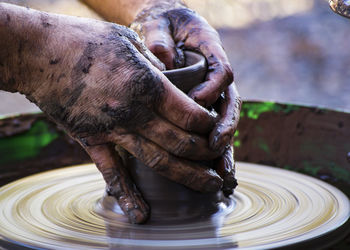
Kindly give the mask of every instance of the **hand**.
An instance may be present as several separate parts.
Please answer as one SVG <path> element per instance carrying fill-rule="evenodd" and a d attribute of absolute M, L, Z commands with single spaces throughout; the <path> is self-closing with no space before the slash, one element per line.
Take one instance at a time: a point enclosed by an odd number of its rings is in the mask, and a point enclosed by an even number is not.
<path fill-rule="evenodd" d="M 171 10 L 171 3 L 160 4 L 146 8 L 138 15 L 131 27 L 139 33 L 144 38 L 146 46 L 166 65 L 167 69 L 177 68 L 183 66 L 183 59 L 182 50 L 186 49 L 191 50 L 198 51 L 206 57 L 208 65 L 208 72 L 205 81 L 191 90 L 188 95 L 204 107 L 209 107 L 213 104 L 219 108 L 221 117 L 210 136 L 210 147 L 215 150 L 221 147 L 227 146 L 226 153 L 222 158 L 218 159 L 216 167 L 218 172 L 224 180 L 223 192 L 227 195 L 232 194 L 232 190 L 236 185 L 236 181 L 234 177 L 233 142 L 233 136 L 238 123 L 241 106 L 241 100 L 234 83 L 232 69 L 222 46 L 218 33 L 200 16 L 177 1 L 177 5 Z"/>
<path fill-rule="evenodd" d="M 214 129 L 210 135 L 210 148 L 223 148 L 226 144 L 226 149 L 223 155 L 216 160 L 215 169 L 216 171 L 224 181 L 222 190 L 225 196 L 227 197 L 233 193 L 233 189 L 237 186 L 237 182 L 235 178 L 235 166 L 233 144 L 233 137 L 239 120 L 239 116 L 241 107 L 241 101 L 238 93 L 234 85 L 232 83 L 220 97 L 217 103 L 218 107 L 217 109 L 222 117 L 216 125 Z"/>
<path fill-rule="evenodd" d="M 121 146 L 145 164 L 169 179 L 201 192 L 214 192 L 220 190 L 223 180 L 210 169 L 191 160 L 210 160 L 218 157 L 221 153 L 209 149 L 209 141 L 199 134 L 209 133 L 215 125 L 216 116 L 197 104 L 170 83 L 157 67 L 162 68 L 161 64 L 142 44 L 135 33 L 124 27 L 108 23 L 70 17 L 44 15 L 31 9 L 30 20 L 45 20 L 43 26 L 35 30 L 33 37 L 30 29 L 26 34 L 26 39 L 22 43 L 8 42 L 16 51 L 18 45 L 22 52 L 18 56 L 26 67 L 26 71 L 22 70 L 23 79 L 14 79 L 13 88 L 24 94 L 64 129 L 83 146 L 97 166 L 106 181 L 108 193 L 116 198 L 123 211 L 133 223 L 143 223 L 149 215 L 149 208 L 130 178 L 122 159 L 114 150 L 114 145 Z M 19 9 L 26 14 L 25 8 Z M 37 35 L 46 32 L 43 36 Z M 14 41 L 22 39 L 17 37 Z"/>

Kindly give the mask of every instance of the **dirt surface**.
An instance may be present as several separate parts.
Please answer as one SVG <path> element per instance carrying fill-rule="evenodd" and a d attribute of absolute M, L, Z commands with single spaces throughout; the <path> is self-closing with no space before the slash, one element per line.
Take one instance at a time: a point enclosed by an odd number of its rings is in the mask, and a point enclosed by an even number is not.
<path fill-rule="evenodd" d="M 247 1 L 238 0 L 234 1 L 206 1 L 207 9 L 202 5 L 198 7 L 198 11 L 217 27 L 235 72 L 235 79 L 240 92 L 244 99 L 272 100 L 292 103 L 307 104 L 332 108 L 350 110 L 350 44 L 350 20 L 334 14 L 328 6 L 327 1 L 321 0 L 271 0 Z M 20 95 L 4 93 L 0 90 L 0 115 L 13 113 L 38 111 L 36 107 L 28 102 Z M 52 6 L 53 12 L 57 8 L 62 8 L 58 12 L 70 14 L 75 13 L 72 6 L 67 10 L 58 3 L 63 1 L 49 1 Z M 38 7 L 38 1 L 16 1 L 20 4 L 33 2 L 34 7 Z M 190 5 L 195 7 L 197 3 L 193 0 Z M 87 11 L 78 15 L 86 16 Z M 220 27 L 220 17 L 224 27 Z M 41 6 L 44 11 L 49 7 Z M 222 9 L 226 15 L 217 10 Z M 216 8 L 209 7 L 213 4 Z M 234 21 L 237 14 L 237 22 Z M 252 18 L 248 21 L 247 16 Z M 242 17 L 243 12 L 246 16 Z"/>

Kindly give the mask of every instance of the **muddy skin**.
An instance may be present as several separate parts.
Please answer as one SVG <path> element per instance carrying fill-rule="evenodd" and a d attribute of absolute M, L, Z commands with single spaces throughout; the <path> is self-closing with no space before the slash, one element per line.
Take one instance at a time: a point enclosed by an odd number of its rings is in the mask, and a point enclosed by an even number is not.
<path fill-rule="evenodd" d="M 107 185 L 106 190 L 107 194 L 115 197 L 123 211 L 128 217 L 131 223 L 137 223 L 139 224 L 145 222 L 148 218 L 150 209 L 146 202 L 143 200 L 142 196 L 133 183 L 131 178 L 121 158 L 118 154 L 115 154 L 114 147 L 111 143 L 104 146 L 85 147 L 93 160 L 102 174 Z M 100 156 L 105 156 L 107 160 L 103 160 Z"/>
<path fill-rule="evenodd" d="M 195 190 L 202 192 L 217 192 L 222 186 L 222 180 L 219 178 L 208 178 L 207 174 L 214 176 L 218 175 L 209 168 L 204 168 L 198 165 L 194 164 L 188 164 L 193 166 L 192 168 L 184 174 L 183 173 L 181 164 L 178 164 L 177 158 L 171 155 L 167 156 L 162 155 L 160 153 L 144 163 L 159 173 L 159 174 L 168 178 L 171 177 L 170 179 L 178 183 L 182 184 L 186 186 L 190 186 Z M 144 146 L 141 140 L 136 138 L 134 144 L 135 149 L 137 158 L 142 159 L 147 159 L 148 151 Z M 173 168 L 174 164 L 176 165 L 176 168 Z"/>
<path fill-rule="evenodd" d="M 234 174 L 233 150 L 224 149 L 233 144 L 232 138 L 238 122 L 241 105 L 241 100 L 238 93 L 226 93 L 227 86 L 233 81 L 233 74 L 227 58 L 224 52 L 217 32 L 208 25 L 205 20 L 198 15 L 193 11 L 188 9 L 183 5 L 170 8 L 162 5 L 146 9 L 139 14 L 131 26 L 140 34 L 147 37 L 148 32 L 157 32 L 169 32 L 173 38 L 177 48 L 193 50 L 203 54 L 207 58 L 208 68 L 205 82 L 197 86 L 189 92 L 189 96 L 201 105 L 208 108 L 213 104 L 223 118 L 218 122 L 216 127 L 211 134 L 210 145 L 212 150 L 225 152 L 224 156 L 216 160 L 216 168 L 224 180 L 223 190 L 226 196 L 230 195 L 233 189 L 237 184 Z M 224 98 L 219 98 L 222 93 Z M 157 22 L 154 20 L 162 20 Z M 232 109 L 232 111 L 227 110 Z"/>
<path fill-rule="evenodd" d="M 131 223 L 136 224 L 144 223 L 149 217 L 149 213 L 150 209 L 146 202 L 140 206 L 133 206 L 132 203 L 137 203 L 139 198 L 140 200 L 142 196 L 135 186 L 131 181 L 126 181 L 125 177 L 119 176 L 118 174 L 114 174 L 112 181 L 108 185 L 106 189 L 107 194 L 116 198 L 120 205 L 123 201 L 123 197 L 128 190 L 133 190 L 134 195 L 137 196 L 133 200 L 133 202 L 125 203 L 125 205 L 121 207 L 123 211 L 130 219 Z"/>
<path fill-rule="evenodd" d="M 163 16 L 166 11 L 175 7 L 178 8 L 185 8 L 185 6 L 182 2 L 174 0 L 176 1 L 169 1 L 158 4 L 153 5 L 151 8 L 147 8 L 141 11 L 137 16 L 134 21 L 130 26 L 133 29 L 142 37 L 146 37 L 149 30 L 142 25 L 145 23 L 154 20 L 158 19 Z M 167 69 L 171 69 L 184 67 L 185 61 L 182 44 L 180 41 L 173 49 L 172 53 L 174 53 L 173 62 L 172 60 L 172 65 L 167 64 Z M 156 47 L 152 51 L 160 60 L 165 52 L 166 55 L 169 51 L 163 50 L 166 48 L 162 48 L 164 41 L 162 41 L 160 46 Z M 156 27 L 161 30 L 167 30 L 170 25 L 169 20 L 165 19 L 161 23 L 157 23 Z M 167 48 L 171 50 L 173 48 Z"/>
<path fill-rule="evenodd" d="M 227 118 L 224 118 L 218 123 L 216 127 L 213 131 L 211 135 L 211 139 L 210 144 L 211 148 L 216 149 L 222 148 L 232 143 L 234 133 L 240 117 L 240 113 L 242 101 L 238 94 L 236 90 L 233 86 L 229 86 L 229 87 L 220 97 L 216 106 L 218 106 L 220 110 L 221 115 Z"/>
<path fill-rule="evenodd" d="M 170 22 L 170 28 L 172 31 L 176 43 L 181 43 L 185 48 L 197 51 L 201 53 L 206 57 L 208 64 L 208 72 L 205 83 L 201 87 L 193 89 L 190 93 L 190 96 L 202 104 L 207 107 L 214 103 L 217 99 L 222 91 L 233 81 L 233 74 L 227 58 L 223 51 L 221 42 L 217 32 L 213 29 L 199 16 L 191 10 L 183 8 L 181 9 L 173 9 L 163 14 L 163 17 L 168 19 Z M 205 93 L 207 88 L 212 84 L 217 85 L 217 81 L 222 84 L 212 93 L 212 97 L 202 98 L 198 93 Z M 219 47 L 220 51 L 216 51 Z"/>
<path fill-rule="evenodd" d="M 59 63 L 60 59 L 53 59 L 49 61 L 49 63 L 50 65 L 54 65 L 58 63 Z"/>
<path fill-rule="evenodd" d="M 122 135 L 119 140 L 121 142 L 126 139 L 128 140 L 128 145 L 124 144 L 126 150 L 133 153 L 134 156 L 146 165 L 167 178 L 178 183 L 185 185 L 199 192 L 217 192 L 222 186 L 222 179 L 212 170 L 204 166 L 191 161 L 183 160 L 171 154 L 167 153 L 157 145 L 147 142 L 147 139 L 136 135 Z"/>
<path fill-rule="evenodd" d="M 87 85 L 84 81 L 77 83 L 77 86 L 71 91 L 69 91 L 71 93 L 64 95 L 67 96 L 69 96 L 69 98 L 65 104 L 65 107 L 68 108 L 73 106 L 80 97 L 83 91 Z M 68 92 L 68 91 L 68 89 L 64 89 L 67 91 Z"/>
<path fill-rule="evenodd" d="M 176 0 L 171 0 L 169 1 L 168 1 L 153 5 L 149 8 L 147 8 L 141 11 L 137 16 L 134 21 L 134 22 L 143 23 L 147 21 L 153 20 L 157 18 L 170 9 L 185 8 L 186 8 L 186 5 L 180 1 Z"/>
<path fill-rule="evenodd" d="M 96 44 L 92 42 L 88 42 L 87 46 L 86 46 L 81 57 L 74 67 L 73 69 L 72 76 L 71 75 L 72 82 L 76 82 L 77 80 L 81 78 L 82 74 L 80 73 L 88 74 L 93 61 L 94 52 L 97 48 L 97 46 Z"/>
<path fill-rule="evenodd" d="M 171 9 L 166 6 L 160 6 L 146 9 L 137 16 L 131 27 L 135 28 L 142 36 L 148 36 L 142 31 L 142 27 L 148 25 L 158 19 L 167 20 L 165 21 L 159 21 L 158 24 L 168 23 L 169 29 L 176 45 L 183 49 L 188 49 L 197 51 L 203 54 L 206 58 L 208 62 L 208 73 L 206 78 L 206 82 L 192 90 L 189 94 L 195 101 L 205 107 L 208 107 L 216 101 L 220 94 L 233 80 L 233 74 L 225 52 L 223 51 L 221 42 L 217 33 L 213 28 L 209 26 L 205 20 L 193 11 L 188 9 L 183 5 L 174 5 Z M 152 24 L 152 29 L 159 29 L 159 32 L 167 32 L 161 30 L 165 29 Z M 168 10 L 162 12 L 165 8 Z M 143 14 L 148 12 L 149 15 Z M 146 30 L 150 32 L 153 30 Z"/>
<path fill-rule="evenodd" d="M 15 78 L 11 77 L 7 82 L 4 82 L 4 81 L 0 79 L 0 88 L 6 90 L 10 92 L 16 92 L 16 90 L 13 90 L 13 87 L 16 81 Z"/>
<path fill-rule="evenodd" d="M 226 151 L 222 157 L 218 159 L 215 165 L 216 166 L 216 170 L 220 176 L 224 181 L 222 190 L 225 196 L 227 197 L 232 194 L 234 189 L 237 185 L 237 181 L 235 177 L 235 168 L 234 153 L 232 145 L 233 145 L 233 136 L 240 117 L 239 118 L 242 103 L 241 99 L 233 85 L 230 85 L 226 91 L 220 96 L 217 106 L 218 106 L 223 117 L 211 134 L 211 140 L 210 142 L 211 148 L 218 148 L 225 147 Z M 217 138 L 220 136 L 222 138 Z"/>
<path fill-rule="evenodd" d="M 124 128 L 128 128 L 133 130 L 137 127 L 140 126 L 140 122 L 142 124 L 146 123 L 151 120 L 154 116 L 151 110 L 147 109 L 144 108 L 144 104 L 140 102 L 132 102 L 130 103 L 132 107 L 133 108 L 127 107 L 123 107 L 113 108 L 109 106 L 107 104 L 101 108 L 101 111 L 107 114 L 112 120 L 113 118 L 113 122 L 119 126 Z"/>
<path fill-rule="evenodd" d="M 201 138 L 196 135 L 192 135 L 188 137 L 182 139 L 182 135 L 177 132 L 179 131 L 176 131 L 169 129 L 165 131 L 165 133 L 166 137 L 170 145 L 174 142 L 180 142 L 175 144 L 175 146 L 173 146 L 173 154 L 177 156 L 184 157 L 187 159 L 190 159 L 197 160 L 197 154 L 198 144 L 203 144 L 203 139 L 201 142 Z M 148 134 L 148 136 L 152 137 L 156 137 L 159 136 L 159 131 L 156 131 L 151 128 L 155 125 L 154 124 L 150 125 L 147 121 L 142 127 L 142 129 L 146 130 Z"/>
<path fill-rule="evenodd" d="M 47 39 L 47 35 L 39 29 L 35 29 L 33 28 L 37 22 L 34 18 L 27 21 L 25 25 L 19 24 L 16 10 L 9 11 L 0 18 L 0 22 L 2 22 L 3 28 L 0 32 L 0 37 L 4 37 L 7 39 L 0 39 L 0 46 L 8 49 L 0 51 L 0 62 L 2 62 L 3 67 L 0 66 L 0 79 L 4 84 L 0 85 L 0 89 L 12 92 L 17 92 L 19 88 L 23 89 L 27 88 L 23 85 L 33 80 L 33 71 L 27 71 L 32 68 L 32 66 L 36 64 L 35 60 L 41 57 L 40 54 L 42 52 L 41 41 Z M 26 25 L 33 27 L 29 29 L 25 32 L 17 32 L 17 30 L 24 27 Z M 29 50 L 31 56 L 38 57 L 34 60 L 28 62 L 29 56 Z M 0 7 L 0 12 L 4 9 L 1 5 Z M 9 67 L 11 71 L 6 71 Z M 8 73 L 11 72 L 12 77 Z M 37 39 L 30 39 L 34 37 Z M 24 15 L 23 18 L 27 18 Z M 11 65 L 8 65 L 10 61 Z M 49 62 L 50 59 L 46 61 Z"/>
<path fill-rule="evenodd" d="M 6 7 L 20 13 L 21 18 L 27 18 L 31 25 L 26 35 L 21 32 L 15 33 L 16 28 L 20 31 L 23 27 L 12 27 L 7 31 L 10 35 L 5 37 L 10 40 L 0 40 L 0 60 L 4 65 L 0 70 L 0 81 L 2 85 L 25 94 L 28 99 L 35 103 L 53 120 L 58 124 L 72 137 L 80 143 L 98 166 L 107 184 L 109 191 L 118 201 L 124 212 L 128 215 L 131 222 L 140 223 L 146 221 L 149 211 L 139 192 L 128 177 L 119 156 L 110 145 L 118 144 L 146 164 L 168 178 L 201 192 L 216 191 L 221 188 L 223 181 L 215 172 L 197 163 L 174 156 L 172 151 L 164 149 L 163 145 L 167 143 L 167 138 L 162 138 L 158 144 L 144 137 L 143 125 L 157 118 L 165 123 L 167 128 L 171 125 L 182 129 L 185 139 L 191 135 L 178 120 L 183 116 L 187 120 L 196 120 L 202 124 L 202 128 L 213 129 L 214 121 L 210 114 L 180 92 L 150 64 L 158 60 L 137 40 L 133 40 L 135 34 L 124 27 L 94 20 L 58 16 L 53 14 L 41 15 L 41 12 L 32 10 L 28 11 L 19 7 Z M 209 149 L 207 144 L 197 146 L 199 152 L 206 153 Z M 16 78 L 12 80 L 11 76 L 6 76 L 5 80 L 2 73 L 9 69 Z M 175 138 L 181 143 L 193 144 L 197 143 L 181 138 Z M 2 7 L 9 5 L 0 4 L 0 12 Z M 1 48 L 10 48 L 2 51 Z M 193 128 L 193 133 L 198 132 Z"/>
<path fill-rule="evenodd" d="M 74 137 L 84 137 L 106 132 L 111 130 L 115 127 L 115 123 L 109 118 L 105 116 L 105 117 L 92 116 L 89 112 L 82 112 L 79 114 L 71 117 L 71 109 L 59 104 L 50 102 L 52 104 L 47 104 L 43 107 L 39 102 L 38 104 L 47 115 L 54 121 L 59 124 L 63 126 L 67 133 Z M 44 103 L 48 103 L 50 101 L 43 100 Z"/>
<path fill-rule="evenodd" d="M 232 194 L 237 185 L 237 181 L 235 177 L 235 167 L 234 156 L 233 147 L 231 146 L 225 151 L 224 156 L 218 159 L 217 160 L 215 164 L 216 168 L 215 169 L 216 171 L 220 176 L 223 180 L 223 185 L 222 190 L 225 196 L 228 197 Z"/>
<path fill-rule="evenodd" d="M 40 20 L 41 20 L 41 24 L 44 28 L 48 28 L 53 25 L 49 23 L 49 15 L 46 13 L 41 13 Z"/>
<path fill-rule="evenodd" d="M 118 35 L 112 42 L 106 40 L 105 44 L 116 47 L 107 50 L 109 54 L 114 50 L 115 56 L 125 55 L 127 62 L 136 68 L 137 72 L 127 83 L 131 91 L 124 99 L 133 101 L 129 101 L 117 107 L 113 107 L 107 104 L 102 105 L 99 109 L 104 115 L 94 118 L 89 116 L 88 112 L 80 112 L 72 117 L 71 113 L 78 99 L 81 103 L 81 96 L 84 90 L 87 86 L 83 79 L 88 75 L 91 67 L 93 66 L 94 58 L 99 56 L 101 49 L 98 49 L 98 43 L 88 42 L 80 58 L 73 68 L 71 75 L 71 81 L 74 87 L 67 87 L 60 93 L 61 99 L 60 104 L 53 104 L 44 108 L 52 118 L 60 123 L 65 127 L 68 127 L 71 133 L 75 135 L 81 133 L 91 135 L 104 132 L 112 129 L 116 126 L 125 127 L 135 127 L 140 124 L 144 123 L 152 119 L 152 114 L 146 107 L 151 108 L 159 102 L 164 91 L 160 79 L 150 71 L 145 70 L 148 66 L 146 63 L 141 61 L 136 55 L 137 51 L 128 43 L 120 45 L 116 39 L 122 40 L 119 32 Z M 41 103 L 48 103 L 59 93 L 52 93 L 51 97 Z M 56 83 L 65 74 L 63 73 L 57 78 Z M 109 40 L 114 39 L 109 36 Z M 121 63 L 116 63 L 117 67 Z"/>
<path fill-rule="evenodd" d="M 137 33 L 132 30 L 128 29 L 127 27 L 123 26 L 112 25 L 111 27 L 111 31 L 108 36 L 107 35 L 108 40 L 113 41 L 117 38 L 123 38 L 123 37 L 127 38 L 130 43 L 143 55 L 156 67 L 160 70 L 165 70 L 165 68 L 164 64 L 157 59 L 147 48 L 142 42 L 140 38 L 137 34 Z M 136 61 L 141 61 L 137 59 Z M 129 48 L 130 50 L 130 46 L 128 46 Z"/>
<path fill-rule="evenodd" d="M 193 146 L 196 145 L 196 139 L 198 138 L 192 137 L 191 137 L 186 140 L 187 143 L 184 143 L 180 145 L 177 145 L 177 150 L 176 155 L 183 155 L 189 157 L 195 154 L 195 149 L 191 147 L 188 147 L 186 144 Z M 173 141 L 178 140 L 178 136 L 174 131 L 170 130 L 167 131 L 167 136 L 169 139 L 169 141 Z"/>
<path fill-rule="evenodd" d="M 66 74 L 63 73 L 59 75 L 56 81 L 58 84 L 60 81 L 60 80 L 66 77 Z M 40 69 L 40 72 L 43 72 L 43 69 Z"/>
<path fill-rule="evenodd" d="M 114 34 L 108 38 L 111 39 L 111 43 L 116 45 L 115 43 L 115 39 L 119 39 L 123 41 L 124 43 L 123 45 L 118 47 L 114 52 L 116 57 L 117 57 L 122 54 L 125 56 L 124 60 L 133 65 L 138 70 L 143 70 L 148 67 L 147 63 L 145 61 L 141 61 L 137 56 L 138 52 L 139 53 L 129 40 L 126 38 L 121 36 L 117 33 L 116 33 L 118 36 L 115 35 L 115 32 L 111 32 Z"/>
<path fill-rule="evenodd" d="M 195 12 L 189 9 L 185 8 L 182 8 L 178 9 L 174 9 L 163 13 L 163 17 L 167 17 L 170 21 L 171 29 L 174 33 L 178 33 L 180 30 L 184 30 L 186 26 L 192 22 L 196 21 L 195 20 L 194 16 L 196 15 Z M 201 30 L 198 28 L 192 28 L 191 31 L 195 30 L 198 32 Z"/>

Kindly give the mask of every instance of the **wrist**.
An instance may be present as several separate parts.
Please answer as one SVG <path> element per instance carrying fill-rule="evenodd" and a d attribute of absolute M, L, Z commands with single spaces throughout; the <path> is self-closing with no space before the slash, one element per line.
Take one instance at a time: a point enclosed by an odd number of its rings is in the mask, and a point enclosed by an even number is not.
<path fill-rule="evenodd" d="M 137 14 L 132 24 L 130 25 L 141 24 L 148 21 L 156 19 L 168 11 L 175 9 L 187 8 L 187 7 L 183 1 L 179 0 L 173 0 L 169 1 L 161 0 L 149 0 L 145 5 Z"/>

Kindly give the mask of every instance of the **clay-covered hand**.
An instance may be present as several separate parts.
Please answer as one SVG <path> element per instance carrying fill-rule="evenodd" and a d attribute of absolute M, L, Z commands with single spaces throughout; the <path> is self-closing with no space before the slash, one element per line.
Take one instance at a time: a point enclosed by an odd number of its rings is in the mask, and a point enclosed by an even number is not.
<path fill-rule="evenodd" d="M 37 15 L 41 28 L 13 35 L 15 39 L 9 45 L 21 51 L 18 55 L 6 54 L 4 61 L 20 61 L 24 66 L 19 73 L 9 80 L 3 79 L 4 82 L 16 82 L 9 90 L 22 92 L 83 146 L 97 166 L 106 181 L 108 193 L 114 196 L 125 213 L 133 223 L 143 223 L 149 215 L 149 208 L 130 178 L 124 160 L 114 151 L 114 146 L 118 145 L 163 176 L 200 192 L 214 192 L 220 190 L 223 181 L 215 172 L 192 160 L 211 160 L 222 154 L 223 148 L 216 151 L 210 149 L 208 139 L 199 135 L 209 133 L 215 127 L 216 115 L 207 111 L 172 85 L 170 81 L 161 73 L 162 65 L 145 47 L 134 32 L 125 27 L 109 23 L 77 18 L 52 15 L 30 10 L 32 21 Z M 24 39 L 32 36 L 36 39 Z"/>
<path fill-rule="evenodd" d="M 221 94 L 233 81 L 233 72 L 225 52 L 218 34 L 214 28 L 210 26 L 206 20 L 195 12 L 187 8 L 179 2 L 171 4 L 163 3 L 145 9 L 138 14 L 131 26 L 143 38 L 146 45 L 166 66 L 169 69 L 182 67 L 184 62 L 182 51 L 187 49 L 199 52 L 205 56 L 208 64 L 208 72 L 205 81 L 190 91 L 189 95 L 198 103 L 205 107 L 207 107 L 215 103 Z"/>
<path fill-rule="evenodd" d="M 233 75 L 231 67 L 217 32 L 209 25 L 205 19 L 193 11 L 187 8 L 179 1 L 159 1 L 158 5 L 151 6 L 146 8 L 138 14 L 135 20 L 130 27 L 137 31 L 144 40 L 147 47 L 165 64 L 168 69 L 183 67 L 183 50 L 194 50 L 204 55 L 207 61 L 208 67 L 208 72 L 204 82 L 194 88 L 189 92 L 189 96 L 204 107 L 208 108 L 213 104 L 220 112 L 221 117 L 210 136 L 210 147 L 215 150 L 226 146 L 227 150 L 223 158 L 219 159 L 216 167 L 221 170 L 218 171 L 225 180 L 223 190 L 226 195 L 230 195 L 237 182 L 234 178 L 233 143 L 233 136 L 238 124 L 241 105 L 241 99 L 236 89 L 233 79 Z"/>
<path fill-rule="evenodd" d="M 238 185 L 235 176 L 235 166 L 233 145 L 234 139 L 234 135 L 239 119 L 240 112 L 241 106 L 241 101 L 238 93 L 235 87 L 232 83 L 221 95 L 219 99 L 215 105 L 218 112 L 221 116 L 220 120 L 216 124 L 214 129 L 210 135 L 210 148 L 217 149 L 224 147 L 227 148 L 222 156 L 215 160 L 214 166 L 216 171 L 224 181 L 223 184 L 222 190 L 225 196 L 227 197 L 232 194 L 234 189 Z"/>

